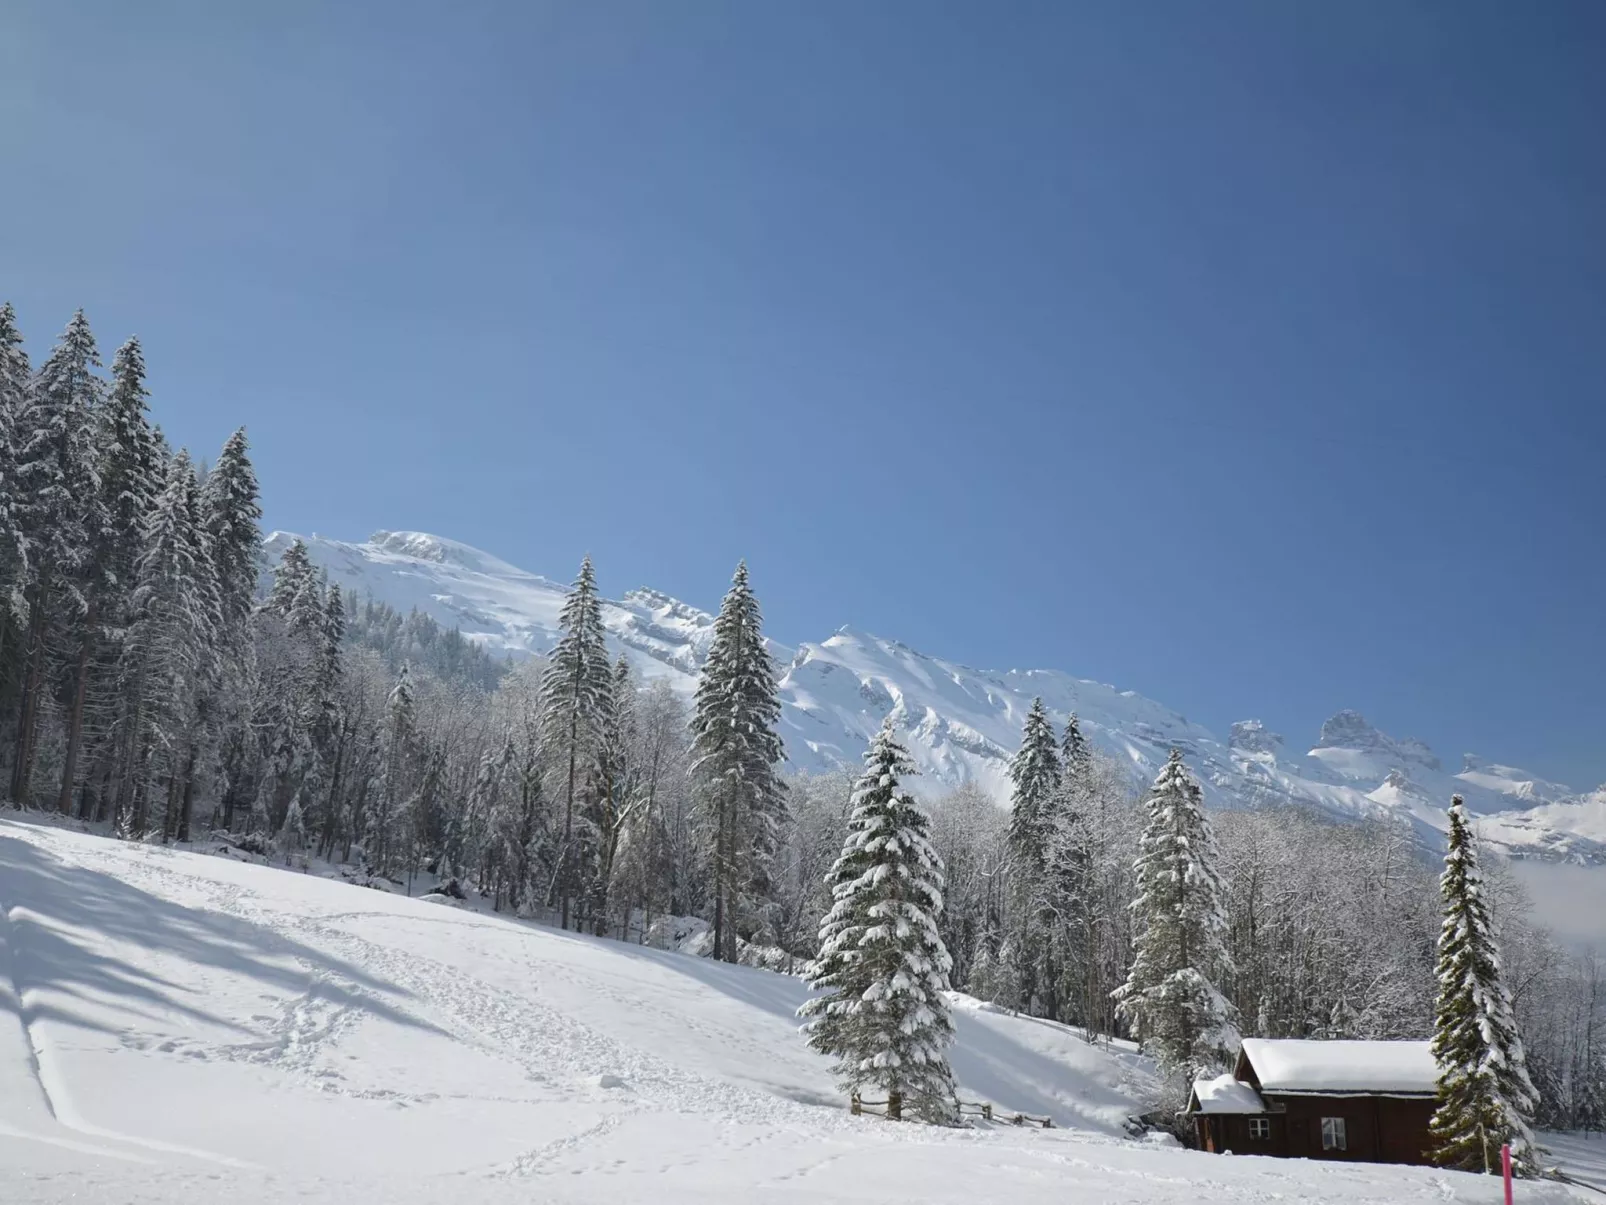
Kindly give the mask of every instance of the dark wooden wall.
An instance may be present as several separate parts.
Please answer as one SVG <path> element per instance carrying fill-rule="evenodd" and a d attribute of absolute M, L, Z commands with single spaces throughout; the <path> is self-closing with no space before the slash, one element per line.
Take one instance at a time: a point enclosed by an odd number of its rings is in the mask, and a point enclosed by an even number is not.
<path fill-rule="evenodd" d="M 1426 1163 L 1425 1152 L 1429 1144 L 1428 1123 L 1436 1105 L 1432 1099 L 1409 1099 L 1382 1097 L 1313 1097 L 1292 1096 L 1267 1098 L 1286 1106 L 1286 1152 L 1288 1156 L 1393 1163 Z M 1346 1123 L 1347 1150 L 1343 1151 L 1323 1151 L 1321 1122 L 1324 1117 L 1342 1117 Z"/>
<path fill-rule="evenodd" d="M 1270 1123 L 1270 1138 L 1257 1139 L 1250 1137 L 1248 1116 L 1217 1114 L 1197 1118 L 1206 1125 L 1199 1127 L 1199 1138 L 1202 1149 L 1238 1154 L 1287 1155 L 1285 1118 L 1278 1114 L 1266 1115 Z"/>
<path fill-rule="evenodd" d="M 1267 1100 L 1285 1110 L 1266 1115 L 1271 1123 L 1269 1139 L 1251 1139 L 1248 1116 L 1222 1114 L 1195 1117 L 1198 1136 L 1202 1149 L 1223 1152 L 1355 1161 L 1423 1164 L 1430 1141 L 1428 1125 L 1436 1104 L 1435 1100 L 1379 1097 L 1316 1097 L 1267 1095 Z M 1346 1122 L 1347 1148 L 1343 1151 L 1323 1151 L 1321 1119 L 1341 1116 Z"/>

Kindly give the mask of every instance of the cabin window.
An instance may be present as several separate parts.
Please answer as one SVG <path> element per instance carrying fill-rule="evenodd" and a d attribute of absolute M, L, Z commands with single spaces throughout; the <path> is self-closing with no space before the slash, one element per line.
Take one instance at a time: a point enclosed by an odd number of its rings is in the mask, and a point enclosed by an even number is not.
<path fill-rule="evenodd" d="M 1268 1118 L 1262 1117 L 1252 1117 L 1248 1119 L 1249 1135 L 1252 1140 L 1266 1141 L 1270 1139 L 1270 1122 Z"/>
<path fill-rule="evenodd" d="M 1321 1119 L 1322 1142 L 1323 1151 L 1347 1151 L 1346 1123 L 1344 1118 L 1338 1117 L 1325 1117 Z"/>

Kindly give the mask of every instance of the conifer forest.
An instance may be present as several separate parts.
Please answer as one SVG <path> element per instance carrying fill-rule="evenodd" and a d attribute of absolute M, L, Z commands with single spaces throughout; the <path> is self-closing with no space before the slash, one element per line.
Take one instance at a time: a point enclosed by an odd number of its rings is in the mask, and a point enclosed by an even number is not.
<path fill-rule="evenodd" d="M 1024 723 L 1006 802 L 972 787 L 922 794 L 891 724 L 872 740 L 862 771 L 809 775 L 789 770 L 755 573 L 734 567 L 694 698 L 638 677 L 610 644 L 600 612 L 604 566 L 580 565 L 561 617 L 562 636 L 546 656 L 505 662 L 431 618 L 340 591 L 293 542 L 273 564 L 264 561 L 261 492 L 244 428 L 213 450 L 172 447 L 156 421 L 137 338 L 104 353 L 82 312 L 52 341 L 25 340 L 11 306 L 0 309 L 0 787 L 9 803 L 131 841 L 220 851 L 397 892 L 436 892 L 571 930 L 803 975 L 822 992 L 808 1007 L 807 1040 L 834 1059 L 845 1087 L 893 1093 L 912 1117 L 953 1120 L 946 989 L 1076 1027 L 1092 1039 L 1135 1038 L 1169 1076 L 1163 1111 L 1180 1108 L 1190 1077 L 1224 1068 L 1239 1037 L 1433 1038 L 1446 1077 L 1435 1132 L 1446 1165 L 1473 1166 L 1469 1133 L 1498 1130 L 1534 1171 L 1528 1129 L 1606 1129 L 1606 965 L 1563 946 L 1535 924 L 1516 879 L 1480 850 L 1459 802 L 1452 803 L 1449 859 L 1391 821 L 1347 823 L 1293 807 L 1210 809 L 1180 751 L 1148 782 L 1086 741 L 1076 719 L 1035 706 Z"/>

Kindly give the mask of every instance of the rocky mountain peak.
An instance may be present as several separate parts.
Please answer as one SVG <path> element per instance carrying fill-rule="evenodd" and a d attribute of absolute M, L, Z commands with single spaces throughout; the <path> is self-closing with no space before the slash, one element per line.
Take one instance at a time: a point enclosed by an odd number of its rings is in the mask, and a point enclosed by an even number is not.
<path fill-rule="evenodd" d="M 1276 754 L 1284 746 L 1284 737 L 1266 728 L 1258 718 L 1232 723 L 1229 736 L 1229 749 L 1254 754 Z"/>
<path fill-rule="evenodd" d="M 1333 748 L 1362 749 L 1374 747 L 1381 743 L 1382 735 L 1360 712 L 1350 709 L 1343 709 L 1323 722 L 1317 748 Z"/>

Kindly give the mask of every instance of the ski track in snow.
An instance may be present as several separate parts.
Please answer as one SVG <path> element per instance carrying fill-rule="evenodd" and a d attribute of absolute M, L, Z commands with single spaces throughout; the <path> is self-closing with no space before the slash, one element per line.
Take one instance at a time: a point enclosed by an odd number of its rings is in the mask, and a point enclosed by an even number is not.
<path fill-rule="evenodd" d="M 15 915 L 17 911 L 0 896 L 0 1003 L 14 1020 L 14 1024 L 7 1025 L 8 1039 L 14 1042 L 29 1073 L 32 1091 L 37 1093 L 38 1102 L 50 1119 L 57 1120 L 57 1113 L 40 1066 L 38 1041 L 31 1022 L 27 993 L 18 968 L 21 956 L 18 926 Z"/>
<path fill-rule="evenodd" d="M 26 944 L 23 934 L 24 925 L 33 919 L 26 909 L 0 901 L 0 965 L 6 969 L 5 1010 L 14 1016 L 25 1048 L 24 1057 L 45 1113 L 51 1121 L 88 1138 L 98 1138 L 159 1153 L 174 1154 L 241 1169 L 255 1169 L 257 1165 L 231 1157 L 95 1125 L 82 1115 L 58 1063 L 56 1053 L 42 1027 L 35 1019 L 26 972 Z M 96 1154 L 127 1158 L 127 1152 L 6 1126 L 11 1135 L 26 1137 Z"/>

